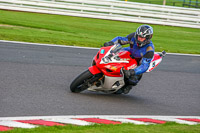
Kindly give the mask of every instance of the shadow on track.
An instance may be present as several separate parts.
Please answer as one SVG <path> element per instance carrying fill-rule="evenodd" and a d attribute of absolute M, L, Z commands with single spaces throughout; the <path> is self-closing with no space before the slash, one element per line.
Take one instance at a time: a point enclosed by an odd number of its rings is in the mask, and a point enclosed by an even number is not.
<path fill-rule="evenodd" d="M 83 99 L 87 98 L 91 100 L 92 101 L 100 100 L 106 102 L 104 101 L 110 102 L 114 102 L 114 103 L 118 102 L 124 104 L 128 104 L 129 102 L 129 104 L 133 103 L 138 104 L 147 104 L 145 103 L 150 102 L 150 99 L 146 99 L 140 96 L 135 95 L 134 96 L 135 92 L 131 92 L 128 94 L 108 94 L 101 92 L 96 92 L 87 91 L 80 93 L 76 93 L 68 92 L 74 95 L 74 97 L 85 98 Z"/>

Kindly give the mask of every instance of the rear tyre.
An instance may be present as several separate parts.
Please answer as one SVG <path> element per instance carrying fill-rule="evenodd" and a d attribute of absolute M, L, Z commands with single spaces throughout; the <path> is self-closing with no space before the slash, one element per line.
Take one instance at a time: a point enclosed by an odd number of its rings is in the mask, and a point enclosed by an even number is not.
<path fill-rule="evenodd" d="M 88 80 L 92 78 L 93 76 L 93 74 L 88 70 L 85 71 L 79 75 L 79 76 L 75 78 L 73 82 L 72 82 L 70 86 L 70 90 L 75 93 L 79 93 L 87 89 L 88 87 L 88 85 L 86 84 Z"/>

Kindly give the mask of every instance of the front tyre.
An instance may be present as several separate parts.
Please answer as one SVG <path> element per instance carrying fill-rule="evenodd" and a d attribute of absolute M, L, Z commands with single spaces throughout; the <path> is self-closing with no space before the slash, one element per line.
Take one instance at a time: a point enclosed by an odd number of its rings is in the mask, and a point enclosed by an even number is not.
<path fill-rule="evenodd" d="M 85 71 L 79 75 L 79 76 L 75 78 L 73 82 L 72 82 L 70 86 L 70 90 L 75 93 L 79 93 L 87 89 L 88 88 L 87 81 L 93 77 L 94 75 L 88 70 Z"/>

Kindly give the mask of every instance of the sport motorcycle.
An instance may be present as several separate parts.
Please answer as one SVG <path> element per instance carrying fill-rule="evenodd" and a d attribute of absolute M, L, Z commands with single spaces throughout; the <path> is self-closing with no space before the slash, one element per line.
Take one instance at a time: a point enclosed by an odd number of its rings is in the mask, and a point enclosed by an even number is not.
<path fill-rule="evenodd" d="M 124 86 L 125 86 L 126 80 L 127 80 L 124 74 L 124 70 L 134 69 L 135 68 L 140 64 L 136 58 L 132 57 L 131 53 L 128 51 L 124 50 L 122 46 L 119 44 L 114 44 L 116 45 L 106 47 L 102 47 L 93 58 L 92 65 L 85 71 L 75 78 L 72 82 L 70 86 L 70 90 L 75 93 L 79 93 L 85 90 L 102 92 L 109 93 L 115 93 Z M 158 66 L 161 62 L 166 53 L 164 50 L 163 52 L 159 53 L 154 52 L 154 56 L 147 71 L 145 72 L 150 72 Z M 140 76 L 138 80 L 142 80 Z"/>

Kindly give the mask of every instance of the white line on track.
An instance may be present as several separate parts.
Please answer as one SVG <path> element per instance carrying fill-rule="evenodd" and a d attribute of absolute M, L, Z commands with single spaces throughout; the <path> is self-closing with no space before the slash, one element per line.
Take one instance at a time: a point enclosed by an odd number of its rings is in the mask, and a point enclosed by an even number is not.
<path fill-rule="evenodd" d="M 15 43 L 20 44 L 24 44 L 35 45 L 42 46 L 57 47 L 66 47 L 67 49 L 67 47 L 71 48 L 75 48 L 88 49 L 95 49 L 96 50 L 100 48 L 83 47 L 73 46 L 60 45 L 54 44 L 46 44 L 34 43 L 26 42 L 14 41 L 0 40 L 0 42 Z M 190 54 L 176 53 L 166 53 L 168 54 L 173 55 L 177 55 L 181 56 L 179 55 L 184 56 L 196 56 L 200 57 L 200 55 L 196 54 Z"/>
<path fill-rule="evenodd" d="M 56 47 L 64 47 L 68 48 L 66 47 L 72 48 L 76 48 L 89 49 L 100 49 L 98 48 L 85 47 L 71 46 L 64 45 L 50 44 L 44 44 L 36 43 L 24 42 L 14 41 L 0 40 L 0 42 L 11 43 L 23 44 L 34 45 L 43 46 Z"/>
<path fill-rule="evenodd" d="M 22 120 L 39 119 L 50 119 L 54 118 L 57 119 L 66 118 L 64 119 L 73 118 L 92 118 L 90 117 L 95 118 L 120 118 L 118 119 L 123 118 L 133 118 L 131 117 L 136 118 L 156 118 L 154 119 L 159 118 L 157 119 L 162 118 L 172 118 L 170 119 L 179 118 L 195 118 L 200 119 L 200 116 L 169 116 L 153 115 L 67 115 L 63 116 L 29 116 L 13 117 L 0 117 L 0 121 L 3 120 Z"/>

